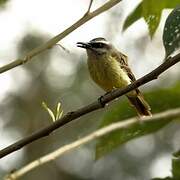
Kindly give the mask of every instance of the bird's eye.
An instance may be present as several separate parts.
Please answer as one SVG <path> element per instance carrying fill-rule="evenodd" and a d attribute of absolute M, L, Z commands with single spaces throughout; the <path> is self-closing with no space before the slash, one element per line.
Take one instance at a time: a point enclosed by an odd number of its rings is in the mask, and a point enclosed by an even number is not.
<path fill-rule="evenodd" d="M 98 47 L 99 45 L 99 49 L 100 48 L 104 47 L 104 44 L 103 43 L 99 43 Z"/>
<path fill-rule="evenodd" d="M 96 48 L 103 48 L 104 46 L 104 44 L 102 43 L 93 43 L 93 47 Z"/>

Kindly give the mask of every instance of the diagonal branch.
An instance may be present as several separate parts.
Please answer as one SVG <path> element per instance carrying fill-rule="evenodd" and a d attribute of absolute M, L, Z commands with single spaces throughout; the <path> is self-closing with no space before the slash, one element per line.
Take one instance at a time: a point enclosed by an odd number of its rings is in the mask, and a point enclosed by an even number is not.
<path fill-rule="evenodd" d="M 112 132 L 120 129 L 127 128 L 133 125 L 141 122 L 138 118 L 134 117 L 134 118 L 127 119 L 116 123 L 114 123 L 102 128 L 95 131 L 86 136 L 71 143 L 59 148 L 56 150 L 31 162 L 18 170 L 14 171 L 16 172 L 11 173 L 4 178 L 4 180 L 13 180 L 17 179 L 21 177 L 25 174 L 34 169 L 49 162 L 54 160 L 65 153 L 66 153 L 78 147 L 91 141 L 95 140 Z M 153 117 L 147 117 L 143 118 L 143 122 L 145 123 L 154 121 L 158 122 L 159 121 L 163 121 L 169 119 L 174 119 L 178 117 L 180 117 L 180 108 L 175 108 L 177 109 L 173 109 L 169 110 L 159 113 L 153 115 Z"/>
<path fill-rule="evenodd" d="M 51 48 L 57 43 L 69 34 L 88 21 L 95 17 L 111 8 L 123 0 L 109 0 L 108 2 L 103 5 L 92 12 L 88 12 L 81 18 L 72 25 L 65 30 L 61 33 L 51 39 L 47 42 L 32 50 L 28 53 L 21 59 L 14 60 L 14 61 L 2 67 L 0 67 L 0 74 L 9 70 L 25 63 L 29 61 L 35 56 L 41 53 L 46 50 L 50 49 Z M 92 0 L 90 2 L 90 4 L 88 10 L 90 10 L 92 4 Z"/>
<path fill-rule="evenodd" d="M 41 129 L 9 146 L 5 148 L 0 151 L 0 158 L 1 158 L 25 146 L 26 145 L 31 143 L 36 140 L 49 135 L 52 132 L 58 128 L 82 116 L 91 112 L 95 111 L 95 110 L 103 108 L 102 104 L 106 104 L 114 99 L 119 97 L 140 86 L 146 84 L 146 83 L 158 78 L 158 76 L 172 66 L 180 61 L 180 53 L 172 57 L 171 57 L 155 69 L 146 75 L 132 83 L 126 87 L 121 89 L 114 90 L 114 91 L 101 97 L 101 103 L 98 98 L 98 100 L 73 112 L 67 114 L 52 124 L 46 127 Z"/>

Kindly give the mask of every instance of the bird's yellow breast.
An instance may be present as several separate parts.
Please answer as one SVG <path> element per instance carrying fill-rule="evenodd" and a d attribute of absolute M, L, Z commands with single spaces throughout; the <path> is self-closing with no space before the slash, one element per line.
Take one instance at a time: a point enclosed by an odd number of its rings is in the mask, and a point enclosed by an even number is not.
<path fill-rule="evenodd" d="M 110 56 L 104 55 L 106 56 L 101 56 L 100 58 L 96 57 L 93 59 L 94 58 L 89 59 L 88 57 L 88 66 L 90 74 L 93 80 L 102 88 L 106 91 L 109 91 L 115 88 L 121 88 L 126 86 L 131 83 L 131 81 L 127 74 L 121 67 L 119 62 L 111 56 Z"/>

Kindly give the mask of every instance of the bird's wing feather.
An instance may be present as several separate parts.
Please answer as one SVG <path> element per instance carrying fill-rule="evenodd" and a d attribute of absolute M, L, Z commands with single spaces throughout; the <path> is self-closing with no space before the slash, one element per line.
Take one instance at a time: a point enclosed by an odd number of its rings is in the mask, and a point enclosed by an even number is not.
<path fill-rule="evenodd" d="M 120 63 L 121 68 L 125 70 L 128 75 L 128 76 L 131 80 L 132 82 L 136 80 L 136 79 L 130 68 L 128 64 L 128 57 L 122 53 L 120 52 L 117 53 L 117 52 L 113 53 L 112 52 L 112 56 Z"/>
<path fill-rule="evenodd" d="M 143 96 L 141 92 L 140 92 L 138 88 L 136 88 L 135 91 L 137 93 L 135 97 L 129 96 L 128 97 L 128 98 L 130 101 L 136 108 L 139 114 L 142 115 L 148 116 L 151 115 L 150 109 L 151 111 L 151 109 L 147 102 L 145 101 Z M 118 53 L 116 52 L 117 53 L 112 53 L 112 55 L 119 63 L 122 69 L 127 73 L 129 78 L 130 78 L 132 82 L 136 80 L 136 79 L 130 68 L 128 64 L 128 57 L 125 55 L 119 52 Z"/>

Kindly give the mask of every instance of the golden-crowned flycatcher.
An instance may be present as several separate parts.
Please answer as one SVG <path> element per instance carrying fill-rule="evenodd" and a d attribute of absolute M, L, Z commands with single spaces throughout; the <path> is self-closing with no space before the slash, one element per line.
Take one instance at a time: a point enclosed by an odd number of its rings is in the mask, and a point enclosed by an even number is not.
<path fill-rule="evenodd" d="M 91 76 L 94 81 L 103 89 L 107 92 L 108 92 L 116 88 L 121 88 L 125 87 L 130 84 L 134 81 L 136 80 L 128 64 L 128 60 L 127 56 L 120 52 L 109 42 L 105 39 L 100 37 L 101 38 L 96 38 L 92 40 L 89 42 L 78 42 L 77 45 L 79 47 L 84 48 L 87 50 L 88 62 L 88 68 Z M 151 115 L 150 108 L 150 107 L 139 90 L 140 89 L 136 89 L 132 91 L 126 94 L 126 95 L 130 102 L 135 108 L 136 109 L 139 116 L 147 116 Z"/>

